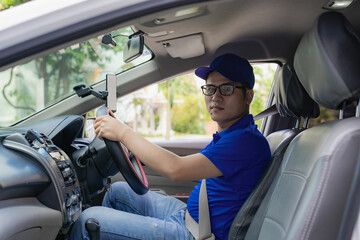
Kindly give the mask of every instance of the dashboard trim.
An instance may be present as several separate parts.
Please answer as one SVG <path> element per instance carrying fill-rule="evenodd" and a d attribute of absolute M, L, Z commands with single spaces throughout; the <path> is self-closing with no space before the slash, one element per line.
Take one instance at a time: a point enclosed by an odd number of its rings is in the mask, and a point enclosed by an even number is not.
<path fill-rule="evenodd" d="M 58 202 L 60 207 L 63 220 L 65 219 L 65 202 L 63 201 L 64 197 L 60 188 L 60 184 L 58 180 L 58 178 L 54 173 L 52 168 L 49 162 L 39 153 L 34 149 L 33 148 L 20 143 L 5 139 L 3 142 L 3 145 L 8 148 L 11 149 L 22 152 L 32 157 L 38 161 L 45 169 L 49 175 L 49 176 L 51 180 L 54 184 L 58 198 Z"/>

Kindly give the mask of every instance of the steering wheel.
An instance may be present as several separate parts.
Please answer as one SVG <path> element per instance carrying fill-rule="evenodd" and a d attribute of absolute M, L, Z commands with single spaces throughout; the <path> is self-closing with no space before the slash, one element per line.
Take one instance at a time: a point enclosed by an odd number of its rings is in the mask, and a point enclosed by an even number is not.
<path fill-rule="evenodd" d="M 135 155 L 130 152 L 126 147 L 126 146 L 119 142 L 114 141 L 104 138 L 105 144 L 115 164 L 127 182 L 133 190 L 135 192 L 140 195 L 144 194 L 149 190 L 148 181 L 144 170 L 143 169 L 141 162 L 137 159 Z M 96 117 L 107 115 L 106 107 L 104 106 L 100 108 L 96 111 Z"/>

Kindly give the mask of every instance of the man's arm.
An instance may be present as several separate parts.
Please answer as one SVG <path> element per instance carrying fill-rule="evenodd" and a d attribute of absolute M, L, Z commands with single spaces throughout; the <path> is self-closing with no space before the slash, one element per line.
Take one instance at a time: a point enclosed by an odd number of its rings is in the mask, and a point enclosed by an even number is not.
<path fill-rule="evenodd" d="M 179 156 L 150 142 L 135 132 L 129 127 L 113 117 L 107 116 L 103 116 L 96 119 L 94 124 L 95 132 L 100 139 L 105 138 L 115 141 L 120 141 L 136 156 L 146 165 L 160 174 L 169 178 L 174 181 L 196 180 L 221 176 L 223 175 L 221 172 L 207 157 L 200 153 L 186 156 Z"/>

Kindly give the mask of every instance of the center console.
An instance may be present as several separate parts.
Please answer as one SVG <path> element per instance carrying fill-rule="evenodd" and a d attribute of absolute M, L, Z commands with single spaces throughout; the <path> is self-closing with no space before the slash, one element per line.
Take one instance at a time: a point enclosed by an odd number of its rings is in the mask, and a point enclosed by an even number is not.
<path fill-rule="evenodd" d="M 70 225 L 77 220 L 81 212 L 82 206 L 82 197 L 78 179 L 73 164 L 65 152 L 54 144 L 45 134 L 41 134 L 36 131 L 31 129 L 24 134 L 16 133 L 8 136 L 4 142 L 4 146 L 17 152 L 24 154 L 25 157 L 31 159 L 36 164 L 40 166 L 48 177 L 49 184 L 44 187 L 40 194 L 37 195 L 38 200 L 48 207 L 60 211 L 62 215 L 62 229 L 66 232 Z M 25 185 L 33 176 L 24 176 L 23 181 Z M 27 184 L 27 189 L 31 188 L 36 189 L 36 184 Z"/>
<path fill-rule="evenodd" d="M 30 143 L 31 147 L 38 151 L 47 161 L 56 175 L 57 177 L 57 181 L 60 186 L 61 190 L 61 197 L 62 209 L 64 212 L 64 217 L 63 221 L 64 227 L 68 226 L 78 218 L 81 212 L 82 204 L 82 198 L 80 190 L 79 181 L 78 183 L 76 172 L 72 163 L 66 153 L 59 148 L 45 135 L 37 132 L 33 130 L 28 130 L 25 136 L 26 140 Z"/>

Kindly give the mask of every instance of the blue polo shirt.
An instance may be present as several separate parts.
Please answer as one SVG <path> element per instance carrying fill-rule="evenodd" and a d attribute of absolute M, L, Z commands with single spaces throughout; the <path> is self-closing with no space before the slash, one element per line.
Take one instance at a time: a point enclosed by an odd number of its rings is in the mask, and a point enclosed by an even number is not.
<path fill-rule="evenodd" d="M 216 236 L 216 239 L 227 239 L 231 225 L 238 211 L 248 197 L 261 176 L 271 156 L 270 148 L 266 139 L 258 130 L 254 123 L 253 116 L 250 114 L 245 116 L 228 128 L 219 133 L 213 134 L 213 139 L 207 147 L 199 152 L 206 156 L 224 175 L 220 177 L 212 178 L 206 180 L 212 233 Z M 199 183 L 190 194 L 187 205 L 188 210 L 191 216 L 198 222 L 198 204 L 201 181 L 200 179 Z"/>

